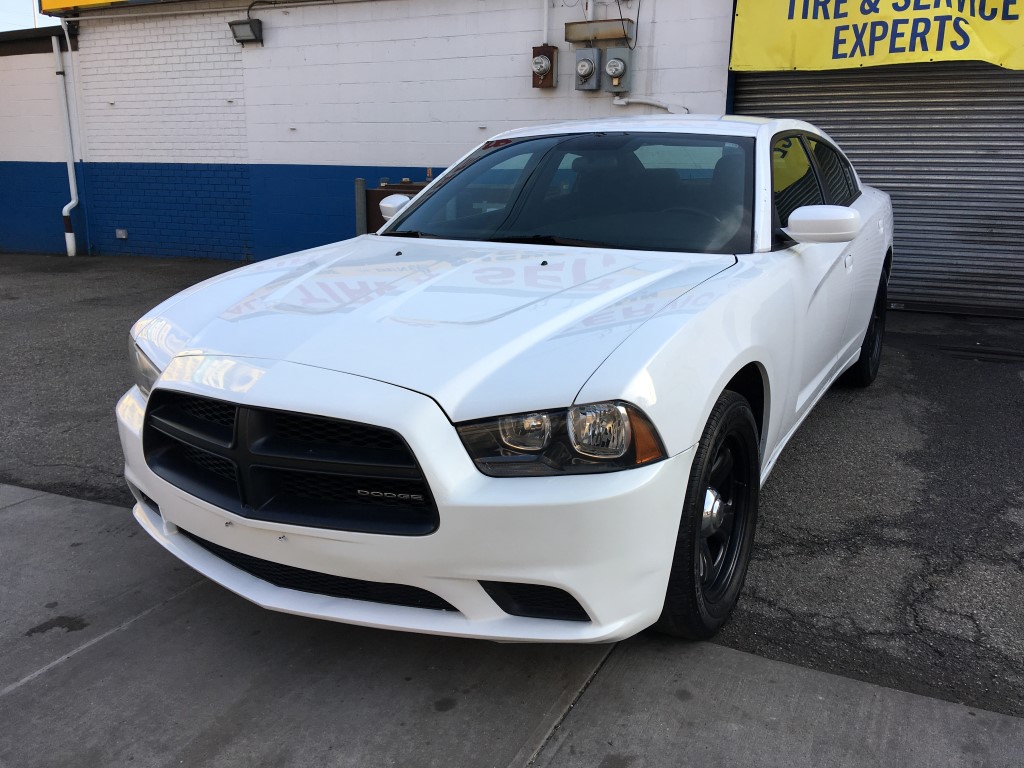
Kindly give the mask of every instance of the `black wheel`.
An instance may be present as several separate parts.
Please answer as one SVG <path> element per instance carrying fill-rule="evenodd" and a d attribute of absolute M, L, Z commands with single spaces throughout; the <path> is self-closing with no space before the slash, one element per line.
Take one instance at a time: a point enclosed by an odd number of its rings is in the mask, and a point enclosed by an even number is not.
<path fill-rule="evenodd" d="M 694 640 L 710 638 L 724 625 L 737 602 L 745 577 L 751 553 L 757 517 L 760 479 L 759 438 L 755 420 L 747 400 L 734 392 L 725 391 L 717 401 L 699 442 L 690 473 L 662 615 L 655 626 L 658 631 Z"/>
<path fill-rule="evenodd" d="M 880 282 L 864 339 L 857 362 L 847 370 L 843 377 L 845 382 L 856 387 L 867 387 L 875 380 L 880 366 L 885 328 L 887 303 L 887 286 L 884 274 Z"/>

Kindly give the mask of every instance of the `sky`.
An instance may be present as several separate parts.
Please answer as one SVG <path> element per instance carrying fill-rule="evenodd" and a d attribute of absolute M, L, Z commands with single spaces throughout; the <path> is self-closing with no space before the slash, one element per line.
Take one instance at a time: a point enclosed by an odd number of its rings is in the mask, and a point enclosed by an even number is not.
<path fill-rule="evenodd" d="M 12 30 L 29 29 L 33 28 L 34 24 L 33 18 L 36 18 L 35 25 L 42 26 L 58 24 L 59 20 L 55 18 L 38 14 L 38 0 L 0 0 L 0 32 Z"/>

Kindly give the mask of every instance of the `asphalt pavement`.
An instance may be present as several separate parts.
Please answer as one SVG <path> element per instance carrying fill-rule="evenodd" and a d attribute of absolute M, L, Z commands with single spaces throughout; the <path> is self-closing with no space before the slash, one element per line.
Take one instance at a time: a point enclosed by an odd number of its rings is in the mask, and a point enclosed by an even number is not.
<path fill-rule="evenodd" d="M 387 633 L 269 614 L 193 575 L 149 541 L 129 516 L 112 408 L 128 384 L 127 331 L 138 315 L 179 289 L 237 265 L 210 261 L 2 255 L 0 264 L 0 484 L 0 517 L 10 523 L 0 542 L 0 670 L 0 765 L 74 765 L 162 764 L 520 765 L 535 759 L 541 765 L 1024 765 L 1021 721 L 984 712 L 1024 717 L 1024 408 L 1024 321 L 892 313 L 880 377 L 868 391 L 834 387 L 789 445 L 764 489 L 753 564 L 737 613 L 713 645 L 671 643 L 649 633 L 612 648 L 498 645 Z M 732 749 L 754 737 L 777 762 Z M 26 751 L 21 733 L 69 752 Z M 38 496 L 24 487 L 112 505 Z"/>
<path fill-rule="evenodd" d="M 717 640 L 730 647 L 900 689 L 1024 716 L 1024 398 L 1024 321 L 890 312 L 882 370 L 869 390 L 832 388 L 800 429 L 764 487 L 755 554 L 738 613 Z"/>
<path fill-rule="evenodd" d="M 137 318 L 169 296 L 197 282 L 239 266 L 237 262 L 185 259 L 119 258 L 0 254 L 0 348 L 4 357 L 0 372 L 0 481 L 70 496 L 125 505 L 132 502 L 122 476 L 123 462 L 111 409 L 133 380 L 128 364 L 128 332 Z"/>

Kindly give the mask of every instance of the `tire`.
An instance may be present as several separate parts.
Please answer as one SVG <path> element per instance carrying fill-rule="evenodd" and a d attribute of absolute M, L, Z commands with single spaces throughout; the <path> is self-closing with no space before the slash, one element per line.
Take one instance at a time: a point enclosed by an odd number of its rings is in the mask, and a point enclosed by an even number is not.
<path fill-rule="evenodd" d="M 728 619 L 739 597 L 750 560 L 757 518 L 760 480 L 759 437 L 755 419 L 746 398 L 727 390 L 718 399 L 699 442 L 691 469 L 662 614 L 655 626 L 656 631 L 693 640 L 708 639 L 717 633 Z M 714 511 L 713 498 L 720 503 Z"/>
<path fill-rule="evenodd" d="M 886 320 L 887 298 L 887 284 L 884 274 L 879 285 L 858 359 L 844 374 L 843 381 L 850 385 L 863 388 L 871 385 L 877 375 L 880 365 Z"/>

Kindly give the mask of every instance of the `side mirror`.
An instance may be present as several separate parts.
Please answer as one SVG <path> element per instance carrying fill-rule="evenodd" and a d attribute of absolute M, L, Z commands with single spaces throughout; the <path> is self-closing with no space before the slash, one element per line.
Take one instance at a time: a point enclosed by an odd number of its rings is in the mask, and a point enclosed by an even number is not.
<path fill-rule="evenodd" d="M 394 194 L 386 197 L 380 201 L 379 207 L 384 220 L 388 221 L 398 213 L 409 203 L 411 198 L 405 195 L 399 194 Z"/>
<path fill-rule="evenodd" d="M 799 208 L 790 214 L 788 226 L 783 229 L 787 236 L 799 243 L 839 243 L 852 241 L 860 231 L 862 223 L 860 213 L 852 208 L 828 205 L 813 205 Z"/>

